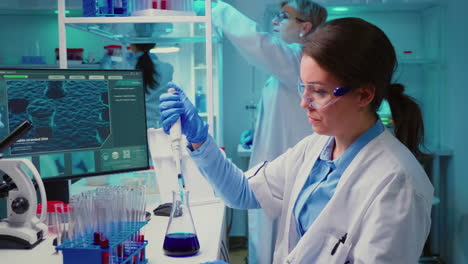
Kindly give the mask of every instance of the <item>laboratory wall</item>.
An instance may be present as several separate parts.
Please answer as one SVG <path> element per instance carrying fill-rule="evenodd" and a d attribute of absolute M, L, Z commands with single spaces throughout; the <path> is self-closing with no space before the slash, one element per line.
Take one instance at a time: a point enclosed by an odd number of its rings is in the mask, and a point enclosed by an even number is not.
<path fill-rule="evenodd" d="M 223 46 L 224 50 L 223 59 L 223 66 L 224 76 L 223 87 L 224 97 L 223 101 L 224 109 L 224 140 L 226 147 L 226 152 L 231 159 L 242 168 L 246 169 L 248 164 L 248 160 L 237 155 L 237 146 L 239 143 L 241 133 L 247 129 L 254 129 L 256 113 L 255 109 L 258 102 L 263 84 L 266 79 L 267 75 L 263 72 L 249 64 L 245 60 L 229 40 L 223 39 Z M 236 8 L 247 16 L 263 26 L 263 18 L 265 3 L 254 1 L 240 1 L 228 0 L 227 2 Z"/>
<path fill-rule="evenodd" d="M 239 156 L 237 150 L 240 139 L 241 133 L 248 129 L 254 129 L 256 113 L 256 106 L 260 98 L 261 90 L 267 77 L 267 74 L 247 63 L 237 50 L 229 40 L 223 39 L 223 70 L 224 74 L 223 87 L 224 99 L 223 97 L 224 133 L 224 142 L 226 149 L 226 153 L 231 160 L 241 168 L 245 170 L 248 166 L 248 158 Z M 243 1 L 227 0 L 226 2 L 237 8 L 247 16 L 257 22 L 260 26 L 265 27 L 264 22 L 264 14 L 266 2 L 262 1 Z M 247 214 L 245 210 L 233 210 L 230 232 L 230 236 L 247 236 Z"/>
<path fill-rule="evenodd" d="M 237 153 L 237 147 L 240 141 L 240 136 L 243 131 L 247 129 L 254 129 L 254 121 L 255 110 L 246 108 L 247 105 L 255 105 L 258 100 L 253 91 L 254 89 L 253 81 L 255 74 L 255 68 L 247 63 L 238 53 L 233 45 L 228 41 L 224 39 L 223 44 L 224 53 L 223 56 L 224 77 L 223 86 L 224 99 L 223 97 L 224 117 L 224 141 L 227 156 L 242 169 L 246 171 L 248 164 L 248 158 L 239 157 Z M 229 236 L 247 237 L 247 210 L 227 209 L 231 212 L 229 221 L 230 225 Z"/>
<path fill-rule="evenodd" d="M 446 29 L 447 49 L 446 48 L 447 85 L 439 88 L 449 94 L 449 110 L 448 115 L 438 117 L 441 119 L 448 119 L 449 121 L 446 131 L 449 144 L 453 149 L 453 157 L 449 165 L 449 171 L 446 178 L 447 210 L 443 213 L 447 216 L 445 227 L 447 237 L 444 242 L 445 246 L 444 251 L 444 258 L 447 259 L 447 263 L 468 263 L 468 194 L 467 190 L 468 182 L 468 146 L 467 135 L 468 127 L 467 116 L 468 106 L 467 102 L 468 94 L 468 89 L 464 88 L 468 81 L 468 36 L 467 32 L 468 20 L 466 13 L 468 9 L 468 1 L 462 0 L 447 0 L 447 25 Z"/>
<path fill-rule="evenodd" d="M 223 90 L 224 96 L 223 100 L 224 122 L 224 144 L 226 149 L 226 153 L 229 158 L 242 169 L 247 169 L 248 162 L 248 158 L 242 158 L 237 155 L 237 147 L 240 141 L 240 136 L 243 131 L 247 129 L 253 129 L 254 119 L 254 110 L 245 109 L 247 105 L 257 102 L 258 98 L 252 93 L 253 87 L 252 80 L 255 72 L 255 68 L 247 64 L 245 60 L 239 55 L 232 44 L 228 41 L 224 39 L 223 44 L 224 55 L 223 56 L 224 77 L 223 84 Z M 233 236 L 247 236 L 247 216 L 245 210 L 235 210 L 229 215 L 232 217 L 230 235 Z"/>

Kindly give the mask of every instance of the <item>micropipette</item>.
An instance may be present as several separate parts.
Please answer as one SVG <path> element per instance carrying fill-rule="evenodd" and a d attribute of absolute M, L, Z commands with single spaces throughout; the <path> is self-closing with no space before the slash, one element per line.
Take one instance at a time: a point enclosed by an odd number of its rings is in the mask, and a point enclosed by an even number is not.
<path fill-rule="evenodd" d="M 180 148 L 181 136 L 181 124 L 180 117 L 172 126 L 170 129 L 171 146 L 176 167 L 179 189 L 181 200 L 184 200 L 183 193 L 185 189 L 185 184 L 181 169 L 181 152 Z"/>

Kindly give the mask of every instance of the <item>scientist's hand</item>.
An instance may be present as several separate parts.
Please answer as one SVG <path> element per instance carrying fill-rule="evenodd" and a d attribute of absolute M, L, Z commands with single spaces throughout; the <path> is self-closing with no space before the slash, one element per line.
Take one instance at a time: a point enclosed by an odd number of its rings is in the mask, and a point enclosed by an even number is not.
<path fill-rule="evenodd" d="M 190 143 L 201 143 L 207 140 L 206 139 L 208 134 L 208 125 L 199 117 L 198 112 L 194 106 L 186 96 L 181 88 L 172 83 L 168 83 L 167 88 L 172 88 L 176 91 L 173 93 L 165 93 L 160 96 L 160 103 L 159 108 L 161 115 L 163 131 L 168 134 L 171 127 L 177 120 L 180 116 L 181 121 L 182 132 Z"/>

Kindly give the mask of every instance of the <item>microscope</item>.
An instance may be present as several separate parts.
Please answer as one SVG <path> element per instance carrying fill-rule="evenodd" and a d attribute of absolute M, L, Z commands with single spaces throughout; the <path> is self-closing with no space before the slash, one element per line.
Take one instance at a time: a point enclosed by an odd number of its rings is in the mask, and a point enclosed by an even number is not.
<path fill-rule="evenodd" d="M 48 228 L 44 223 L 46 217 L 47 207 L 47 200 L 44 185 L 37 170 L 30 160 L 24 159 L 3 159 L 1 154 L 29 131 L 32 127 L 31 121 L 25 121 L 0 142 L 0 198 L 7 198 L 7 218 L 0 220 L 0 249 L 28 249 L 32 248 L 41 242 L 47 235 Z M 39 220 L 36 216 L 37 199 L 35 187 L 32 181 L 25 170 L 26 167 L 33 175 L 38 186 L 43 206 L 40 218 Z"/>

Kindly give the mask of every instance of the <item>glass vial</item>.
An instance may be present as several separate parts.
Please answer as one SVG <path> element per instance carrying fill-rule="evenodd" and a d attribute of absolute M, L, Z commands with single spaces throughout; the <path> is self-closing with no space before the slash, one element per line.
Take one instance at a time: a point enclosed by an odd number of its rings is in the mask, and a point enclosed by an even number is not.
<path fill-rule="evenodd" d="M 195 105 L 199 113 L 206 113 L 206 95 L 202 86 L 197 86 L 195 96 Z"/>
<path fill-rule="evenodd" d="M 194 255 L 198 253 L 200 247 L 198 238 L 195 229 L 189 205 L 189 191 L 184 191 L 180 193 L 177 191 L 172 191 L 173 201 L 171 213 L 163 245 L 163 248 L 166 255 L 177 257 Z"/>

